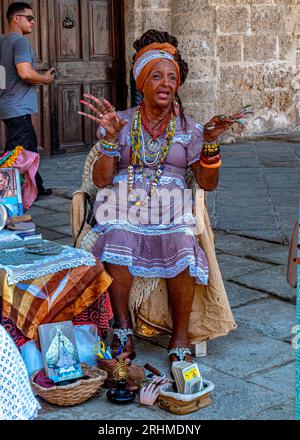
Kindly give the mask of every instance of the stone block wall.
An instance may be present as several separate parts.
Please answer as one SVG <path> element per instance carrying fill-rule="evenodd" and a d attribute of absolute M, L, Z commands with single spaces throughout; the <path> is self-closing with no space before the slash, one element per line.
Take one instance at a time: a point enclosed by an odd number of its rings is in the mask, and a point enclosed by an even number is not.
<path fill-rule="evenodd" d="M 129 68 L 133 52 L 132 44 L 143 32 L 152 27 L 171 32 L 178 38 L 180 51 L 188 63 L 190 69 L 188 79 L 179 91 L 188 113 L 205 122 L 216 113 L 233 112 L 243 105 L 251 103 L 255 111 L 255 116 L 244 131 L 235 130 L 235 136 L 246 136 L 269 132 L 299 130 L 300 126 L 300 0 L 127 0 L 125 21 L 127 64 Z"/>

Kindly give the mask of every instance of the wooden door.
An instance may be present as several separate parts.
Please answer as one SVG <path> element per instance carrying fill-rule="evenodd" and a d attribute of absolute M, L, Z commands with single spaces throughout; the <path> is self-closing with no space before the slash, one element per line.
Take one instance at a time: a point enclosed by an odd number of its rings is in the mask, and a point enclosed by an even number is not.
<path fill-rule="evenodd" d="M 50 48 L 51 66 L 55 67 L 57 74 L 57 78 L 52 88 L 52 109 L 54 125 L 53 129 L 55 136 L 55 151 L 75 151 L 90 146 L 95 139 L 96 127 L 88 120 L 82 117 L 77 113 L 82 107 L 80 101 L 84 93 L 91 93 L 99 97 L 103 96 L 110 100 L 117 108 L 124 108 L 126 100 L 125 89 L 123 33 L 123 14 L 122 1 L 118 0 L 50 0 L 49 8 Z"/>
<path fill-rule="evenodd" d="M 28 37 L 36 56 L 37 64 L 36 69 L 43 71 L 49 69 L 49 57 L 48 22 L 48 9 L 47 0 L 30 0 L 36 22 L 32 34 Z M 39 111 L 33 118 L 33 122 L 38 136 L 38 143 L 40 153 L 44 151 L 49 155 L 51 151 L 51 143 L 50 90 L 49 86 L 37 86 Z M 1 13 L 2 21 L 0 24 L 0 33 L 5 33 L 7 29 L 6 11 L 9 4 L 13 2 L 13 0 L 2 0 L 1 3 L 2 9 Z M 4 124 L 2 123 L 0 138 L 1 147 L 3 147 L 5 143 L 4 134 Z"/>
<path fill-rule="evenodd" d="M 89 147 L 95 139 L 96 128 L 94 124 L 78 115 L 78 110 L 82 107 L 80 102 L 83 93 L 91 93 L 97 96 L 103 96 L 110 100 L 119 110 L 126 107 L 126 99 L 123 16 L 123 0 L 30 0 L 37 23 L 29 39 L 36 54 L 38 70 L 44 71 L 53 66 L 57 72 L 57 78 L 51 87 L 38 85 L 39 111 L 33 118 L 39 141 L 40 146 L 46 154 L 73 151 Z M 7 24 L 4 16 L 8 6 L 13 0 L 0 0 L 0 32 L 6 32 Z M 0 130 L 0 145 L 4 146 L 4 131 L 3 126 Z"/>

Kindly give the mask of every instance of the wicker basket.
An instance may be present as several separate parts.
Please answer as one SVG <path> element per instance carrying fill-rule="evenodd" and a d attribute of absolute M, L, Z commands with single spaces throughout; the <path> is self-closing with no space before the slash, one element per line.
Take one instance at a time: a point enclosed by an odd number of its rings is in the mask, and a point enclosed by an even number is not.
<path fill-rule="evenodd" d="M 207 380 L 203 380 L 204 386 L 205 386 L 204 390 L 195 394 L 185 394 L 175 393 L 172 389 L 172 387 L 168 384 L 163 385 L 161 388 L 160 394 L 158 398 L 158 403 L 159 407 L 177 415 L 184 415 L 196 411 L 209 405 L 213 402 L 210 396 L 210 392 L 214 389 L 214 384 Z"/>
<path fill-rule="evenodd" d="M 60 406 L 72 406 L 80 404 L 86 401 L 94 395 L 107 378 L 107 372 L 98 368 L 92 367 L 84 363 L 81 363 L 81 368 L 84 376 L 90 376 L 90 379 L 83 380 L 79 378 L 76 382 L 63 386 L 54 386 L 50 388 L 44 388 L 34 382 L 34 380 L 39 371 L 34 372 L 31 376 L 30 380 L 34 392 L 48 402 Z"/>

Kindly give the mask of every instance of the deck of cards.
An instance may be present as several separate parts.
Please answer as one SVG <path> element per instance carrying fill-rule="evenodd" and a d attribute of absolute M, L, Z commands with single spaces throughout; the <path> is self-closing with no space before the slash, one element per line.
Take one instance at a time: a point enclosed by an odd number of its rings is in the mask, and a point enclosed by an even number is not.
<path fill-rule="evenodd" d="M 203 390 L 203 379 L 201 375 L 197 363 L 191 363 L 184 361 L 179 361 L 177 362 L 173 362 L 172 367 L 172 371 L 176 384 L 178 392 L 182 394 L 194 394 L 199 392 Z"/>

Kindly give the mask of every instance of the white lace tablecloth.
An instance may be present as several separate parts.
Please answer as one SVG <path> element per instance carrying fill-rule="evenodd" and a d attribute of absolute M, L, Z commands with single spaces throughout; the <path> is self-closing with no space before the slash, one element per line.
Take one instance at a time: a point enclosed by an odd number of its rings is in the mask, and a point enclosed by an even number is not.
<path fill-rule="evenodd" d="M 70 269 L 81 266 L 94 266 L 96 262 L 95 258 L 92 254 L 82 250 L 68 246 L 62 246 L 62 249 L 60 253 L 56 255 L 43 256 L 37 255 L 35 261 L 28 262 L 25 258 L 22 264 L 20 264 L 20 258 L 22 261 L 22 254 L 24 254 L 25 250 L 21 248 L 11 249 L 9 251 L 1 250 L 0 269 L 7 271 L 7 281 L 8 285 L 14 285 L 21 281 L 28 280 L 55 273 L 65 269 Z M 16 263 L 14 264 L 9 264 L 13 258 L 12 257 L 15 253 Z M 7 258 L 8 264 L 5 263 L 5 254 L 7 254 Z M 31 258 L 33 261 L 34 257 L 31 253 Z"/>
<path fill-rule="evenodd" d="M 0 324 L 0 420 L 29 420 L 35 418 L 40 407 L 39 403 L 35 398 L 32 391 L 26 367 L 16 346 L 4 328 Z"/>

